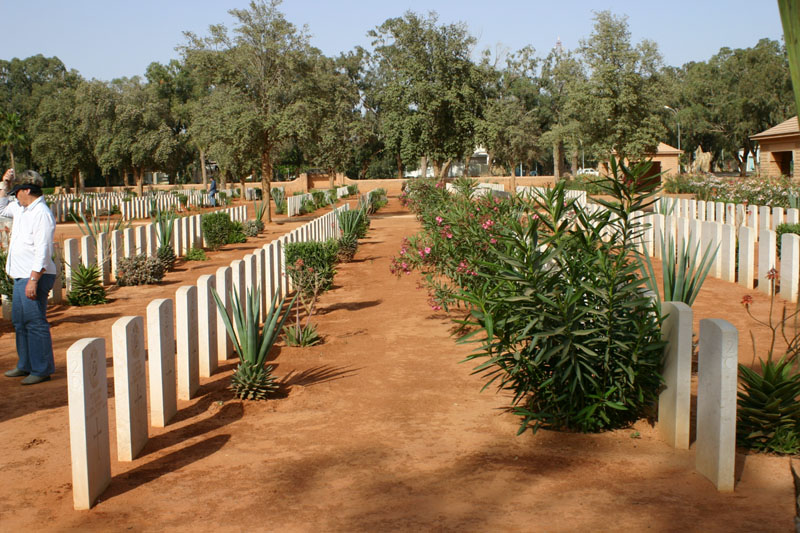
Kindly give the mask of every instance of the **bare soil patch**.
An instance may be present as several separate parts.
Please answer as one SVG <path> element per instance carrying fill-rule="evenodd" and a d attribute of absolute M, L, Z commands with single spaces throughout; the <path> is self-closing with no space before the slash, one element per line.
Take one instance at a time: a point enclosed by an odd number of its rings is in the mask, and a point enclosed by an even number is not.
<path fill-rule="evenodd" d="M 110 305 L 85 308 L 57 307 L 51 310 L 57 371 L 52 382 L 22 388 L 17 380 L 0 377 L 0 469 L 0 529 L 8 531 L 575 531 L 792 531 L 793 493 L 788 458 L 740 454 L 736 493 L 721 494 L 693 469 L 695 452 L 674 450 L 663 444 L 646 420 L 626 429 L 592 436 L 547 431 L 515 437 L 518 420 L 504 411 L 508 398 L 491 391 L 479 393 L 482 382 L 462 360 L 470 348 L 454 343 L 449 316 L 431 311 L 414 275 L 396 279 L 389 272 L 389 261 L 403 237 L 417 230 L 417 222 L 394 200 L 380 213 L 352 263 L 340 265 L 333 290 L 323 295 L 316 321 L 325 343 L 309 348 L 276 347 L 271 358 L 282 387 L 276 398 L 266 402 L 235 401 L 227 388 L 234 361 L 226 362 L 211 379 L 203 380 L 197 399 L 179 403 L 179 415 L 166 429 L 151 428 L 151 437 L 141 457 L 130 463 L 117 462 L 114 441 L 113 376 L 109 358 L 112 484 L 92 511 L 73 511 L 64 365 L 66 349 L 79 338 L 98 336 L 110 341 L 111 324 L 121 316 L 142 315 L 151 299 L 173 297 L 176 290 L 300 224 L 270 225 L 261 238 L 211 254 L 208 263 L 183 263 L 158 286 L 116 288 Z M 695 306 L 695 318 L 726 318 L 740 330 L 740 360 L 750 363 L 749 329 L 763 339 L 738 302 L 745 293 L 755 294 L 754 312 L 765 315 L 767 298 L 729 283 L 709 279 Z M 0 369 L 12 368 L 16 361 L 13 333 L 5 322 L 0 328 Z"/>

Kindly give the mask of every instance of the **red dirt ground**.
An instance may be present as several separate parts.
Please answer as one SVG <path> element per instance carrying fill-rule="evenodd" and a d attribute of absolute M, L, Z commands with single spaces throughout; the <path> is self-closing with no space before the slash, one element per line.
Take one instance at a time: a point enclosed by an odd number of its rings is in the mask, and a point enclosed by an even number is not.
<path fill-rule="evenodd" d="M 245 244 L 227 247 L 205 263 L 183 263 L 158 286 L 112 289 L 110 305 L 85 308 L 55 307 L 50 313 L 58 369 L 51 382 L 23 388 L 16 379 L 0 378 L 0 469 L 0 529 L 4 531 L 558 531 L 793 531 L 793 493 L 788 457 L 739 455 L 736 492 L 723 495 L 693 469 L 695 452 L 673 450 L 660 441 L 654 428 L 644 420 L 627 429 L 592 436 L 545 431 L 516 437 L 517 419 L 504 411 L 508 399 L 491 391 L 479 393 L 482 382 L 462 360 L 470 348 L 454 343 L 449 316 L 431 312 L 415 275 L 395 279 L 389 272 L 389 261 L 403 237 L 417 231 L 417 222 L 393 199 L 375 220 L 353 263 L 340 265 L 334 289 L 322 296 L 316 322 L 325 342 L 313 348 L 288 348 L 282 343 L 273 351 L 275 373 L 281 383 L 280 397 L 263 403 L 234 400 L 227 387 L 235 361 L 225 362 L 214 378 L 203 380 L 197 399 L 179 403 L 179 413 L 166 429 L 151 428 L 151 437 L 141 456 L 130 464 L 116 461 L 113 403 L 113 375 L 109 360 L 112 484 L 91 511 L 73 511 L 64 366 L 66 348 L 82 337 L 103 336 L 110 347 L 111 324 L 122 315 L 143 315 L 151 299 L 174 296 L 175 291 L 299 224 L 271 224 L 263 237 Z M 709 279 L 694 307 L 696 318 L 718 317 L 729 320 L 740 330 L 740 361 L 751 363 L 749 332 L 753 325 L 738 302 L 747 291 L 729 283 Z M 16 361 L 12 329 L 4 322 L 0 328 L 0 368 L 12 368 Z M 765 317 L 767 298 L 755 294 L 754 312 Z M 755 333 L 765 343 L 763 327 Z"/>

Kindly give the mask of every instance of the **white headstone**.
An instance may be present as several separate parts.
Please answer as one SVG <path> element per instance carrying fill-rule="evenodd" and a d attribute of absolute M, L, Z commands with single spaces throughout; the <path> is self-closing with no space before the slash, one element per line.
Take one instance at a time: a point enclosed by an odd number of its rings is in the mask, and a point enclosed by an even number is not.
<path fill-rule="evenodd" d="M 755 271 L 755 229 L 742 225 L 739 230 L 738 275 L 738 283 L 743 286 L 749 289 L 753 289 L 754 285 Z"/>
<path fill-rule="evenodd" d="M 768 278 L 768 272 L 776 266 L 776 232 L 767 229 L 763 229 L 759 232 L 758 247 L 758 290 L 767 294 L 772 294 L 772 284 Z"/>
<path fill-rule="evenodd" d="M 210 377 L 218 368 L 216 316 L 217 318 L 217 306 L 214 300 L 211 290 L 215 285 L 215 275 L 201 275 L 197 281 L 198 317 L 198 327 L 199 377 Z"/>
<path fill-rule="evenodd" d="M 226 310 L 229 319 L 231 315 L 231 304 L 230 295 L 232 288 L 232 271 L 231 267 L 221 267 L 217 269 L 215 277 L 215 289 Z M 232 342 L 228 335 L 222 316 L 218 309 L 216 315 L 217 347 L 217 352 L 218 362 L 232 358 L 234 352 Z"/>
<path fill-rule="evenodd" d="M 148 357 L 150 384 L 150 402 L 151 424 L 155 427 L 165 427 L 177 412 L 177 401 L 175 363 L 175 350 L 173 307 L 173 302 L 169 299 L 158 299 L 150 302 L 147 307 Z"/>
<path fill-rule="evenodd" d="M 77 267 L 80 263 L 79 243 L 77 239 L 66 239 L 64 242 L 64 252 L 65 270 L 66 288 L 68 292 L 71 288 L 72 269 Z"/>
<path fill-rule="evenodd" d="M 110 252 L 110 245 L 107 233 L 102 232 L 97 235 L 97 244 L 96 248 L 97 254 L 97 263 L 99 270 L 101 282 L 104 285 L 109 285 L 110 281 L 110 260 L 109 256 Z"/>
<path fill-rule="evenodd" d="M 730 224 L 721 224 L 721 243 L 719 252 L 720 260 L 721 279 L 732 283 L 736 281 L 736 240 L 735 227 Z"/>
<path fill-rule="evenodd" d="M 96 239 L 90 235 L 86 235 L 81 238 L 81 257 L 83 266 L 87 268 L 97 263 L 96 244 Z"/>
<path fill-rule="evenodd" d="M 662 302 L 662 312 L 665 316 L 662 331 L 662 338 L 668 343 L 665 350 L 663 371 L 664 389 L 659 395 L 658 410 L 658 428 L 665 441 L 670 445 L 679 449 L 689 449 L 690 429 L 691 394 L 692 336 L 692 309 L 683 302 Z"/>
<path fill-rule="evenodd" d="M 118 263 L 119 259 L 124 258 L 123 236 L 123 232 L 119 230 L 113 230 L 110 235 L 111 265 L 111 274 L 116 280 Z"/>
<path fill-rule="evenodd" d="M 195 286 L 182 286 L 176 292 L 176 338 L 177 362 L 178 399 L 189 400 L 193 397 L 199 387 L 199 366 L 197 316 L 197 290 Z"/>
<path fill-rule="evenodd" d="M 789 233 L 784 233 L 781 237 L 780 288 L 780 297 L 791 302 L 797 302 L 798 296 L 798 284 L 800 281 L 800 236 Z"/>
<path fill-rule="evenodd" d="M 700 332 L 698 366 L 696 464 L 697 471 L 712 481 L 719 491 L 729 492 L 734 490 L 734 477 L 735 467 L 737 383 L 738 373 L 738 333 L 735 327 L 725 320 L 717 319 L 702 319 L 700 323 Z"/>
<path fill-rule="evenodd" d="M 106 371 L 105 342 L 104 338 L 85 338 L 74 343 L 67 351 L 69 424 L 72 475 L 73 504 L 75 509 L 82 510 L 90 509 L 96 500 L 110 484 L 111 477 L 108 411 L 108 389 Z"/>
<path fill-rule="evenodd" d="M 117 444 L 118 461 L 133 461 L 148 441 L 148 435 L 144 333 L 144 322 L 142 317 L 121 317 L 112 326 L 113 358 Z"/>

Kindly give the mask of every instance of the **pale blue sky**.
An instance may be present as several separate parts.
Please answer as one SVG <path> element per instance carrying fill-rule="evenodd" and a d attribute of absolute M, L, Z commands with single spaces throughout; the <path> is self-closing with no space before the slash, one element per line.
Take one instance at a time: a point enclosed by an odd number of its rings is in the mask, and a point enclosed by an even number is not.
<path fill-rule="evenodd" d="M 443 23 L 464 21 L 478 41 L 477 50 L 500 47 L 512 51 L 532 44 L 540 57 L 546 55 L 560 36 L 565 49 L 573 49 L 592 31 L 592 11 L 609 10 L 618 15 L 627 15 L 633 41 L 649 38 L 657 43 L 667 65 L 679 66 L 689 61 L 707 60 L 722 47 L 741 48 L 754 46 L 760 38 L 781 39 L 782 33 L 776 0 L 678 0 L 657 3 L 669 11 L 657 11 L 652 7 L 656 2 L 645 0 L 592 1 L 586 0 L 497 0 L 493 1 L 453 0 L 403 0 L 386 2 L 379 0 L 342 0 L 336 1 L 286 0 L 280 7 L 287 19 L 298 26 L 307 25 L 314 45 L 330 56 L 370 43 L 365 34 L 388 18 L 400 16 L 407 10 L 423 13 L 434 10 Z M 59 57 L 68 68 L 74 68 L 87 78 L 109 80 L 115 77 L 141 75 L 151 61 L 167 62 L 178 55 L 174 47 L 184 43 L 183 30 L 204 34 L 210 24 L 224 23 L 231 29 L 232 21 L 227 9 L 247 7 L 249 0 L 0 0 L 0 59 L 22 58 L 37 54 Z"/>

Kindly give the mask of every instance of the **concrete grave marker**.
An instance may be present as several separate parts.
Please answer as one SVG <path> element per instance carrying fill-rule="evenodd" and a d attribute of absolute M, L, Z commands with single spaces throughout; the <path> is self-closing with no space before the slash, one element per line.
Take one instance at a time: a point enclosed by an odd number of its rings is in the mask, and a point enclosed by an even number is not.
<path fill-rule="evenodd" d="M 200 377 L 210 377 L 218 369 L 217 340 L 217 330 L 216 326 L 217 308 L 211 290 L 215 285 L 215 275 L 203 275 L 198 278 L 197 283 L 198 315 L 198 322 L 200 326 L 198 330 L 199 372 Z"/>
<path fill-rule="evenodd" d="M 116 428 L 118 460 L 123 461 L 131 461 L 136 458 L 148 440 L 148 435 L 144 333 L 144 322 L 142 317 L 124 317 L 117 320 L 112 327 Z"/>
<path fill-rule="evenodd" d="M 193 286 L 182 286 L 176 292 L 176 337 L 178 392 L 178 399 L 189 400 L 193 397 L 199 387 L 199 364 L 197 318 L 197 288 Z"/>
<path fill-rule="evenodd" d="M 150 384 L 150 402 L 151 424 L 155 427 L 165 427 L 177 412 L 175 357 L 176 352 L 174 334 L 173 303 L 171 299 L 158 299 L 150 302 L 147 307 L 148 357 Z"/>
<path fill-rule="evenodd" d="M 659 396 L 658 409 L 658 428 L 665 441 L 670 445 L 679 449 L 689 449 L 690 429 L 692 341 L 692 309 L 683 302 L 663 302 L 662 313 L 666 316 L 662 330 L 663 339 L 669 342 L 665 351 L 664 365 L 662 373 L 665 387 Z"/>
<path fill-rule="evenodd" d="M 698 367 L 696 470 L 709 479 L 719 491 L 734 491 L 736 410 L 738 365 L 738 333 L 735 327 L 725 320 L 717 319 L 702 319 L 700 323 L 700 331 Z"/>
<path fill-rule="evenodd" d="M 90 509 L 96 500 L 110 484 L 111 476 L 108 413 L 108 389 L 106 373 L 105 342 L 104 338 L 85 338 L 74 343 L 67 351 L 68 387 L 68 401 L 73 500 L 74 508 L 80 510 Z"/>

